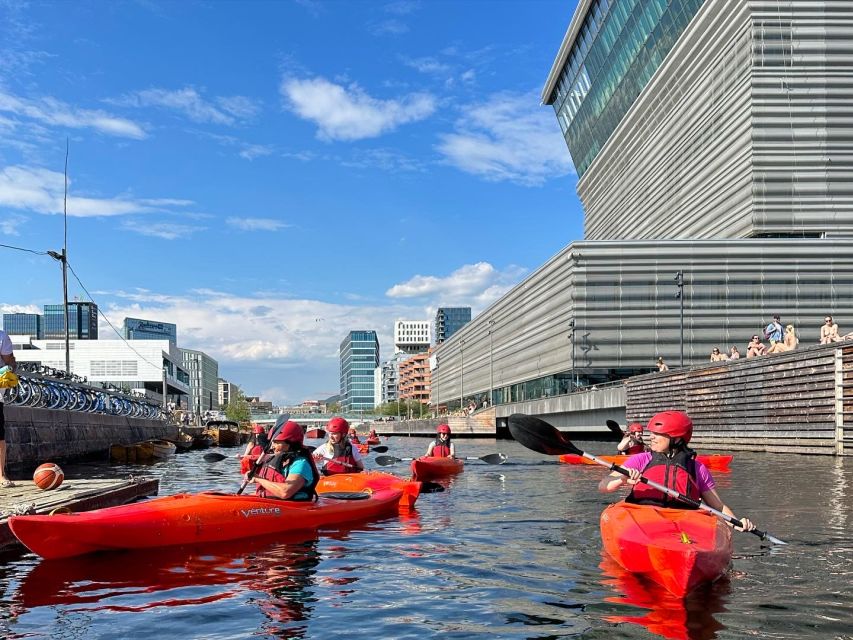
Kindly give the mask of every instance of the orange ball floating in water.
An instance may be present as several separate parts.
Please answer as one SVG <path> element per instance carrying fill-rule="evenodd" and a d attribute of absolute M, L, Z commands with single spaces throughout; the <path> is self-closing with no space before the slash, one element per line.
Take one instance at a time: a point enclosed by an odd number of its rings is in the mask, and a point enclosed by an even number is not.
<path fill-rule="evenodd" d="M 49 490 L 58 488 L 62 483 L 64 479 L 64 473 L 60 467 L 54 463 L 43 463 L 35 471 L 33 477 L 34 484 L 43 490 Z"/>

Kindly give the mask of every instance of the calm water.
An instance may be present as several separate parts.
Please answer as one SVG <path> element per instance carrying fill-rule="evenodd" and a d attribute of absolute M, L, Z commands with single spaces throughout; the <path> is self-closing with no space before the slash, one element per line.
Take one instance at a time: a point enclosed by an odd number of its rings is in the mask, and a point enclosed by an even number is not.
<path fill-rule="evenodd" d="M 721 493 L 737 513 L 748 514 L 758 525 L 791 544 L 771 549 L 749 534 L 736 534 L 734 568 L 729 578 L 695 594 L 683 604 L 625 574 L 602 558 L 597 519 L 603 507 L 617 497 L 598 495 L 595 486 L 605 469 L 562 465 L 510 442 L 459 441 L 460 454 L 478 456 L 498 450 L 510 455 L 509 463 L 496 467 L 472 461 L 445 491 L 420 496 L 417 512 L 309 539 L 261 539 L 143 553 L 107 554 L 68 561 L 42 562 L 30 553 L 8 556 L 0 567 L 0 634 L 6 638 L 419 638 L 730 638 L 853 639 L 853 534 L 853 460 L 737 453 L 730 474 L 716 474 Z M 141 471 L 161 477 L 161 494 L 208 489 L 235 490 L 238 481 L 236 460 L 206 463 L 198 451 Z M 398 456 L 421 454 L 427 441 L 392 437 L 389 453 Z M 593 452 L 610 452 L 612 445 L 587 441 L 578 445 Z M 128 469 L 112 468 L 103 472 L 127 475 Z M 387 468 L 405 474 L 403 464 Z"/>

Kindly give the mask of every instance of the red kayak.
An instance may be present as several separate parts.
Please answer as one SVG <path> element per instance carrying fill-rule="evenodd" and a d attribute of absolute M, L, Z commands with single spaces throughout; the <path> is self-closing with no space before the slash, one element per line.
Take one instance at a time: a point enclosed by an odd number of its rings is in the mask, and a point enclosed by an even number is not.
<path fill-rule="evenodd" d="M 464 471 L 464 461 L 456 458 L 440 457 L 422 457 L 413 460 L 411 465 L 414 478 L 418 480 L 431 480 L 441 478 L 460 473 Z"/>
<path fill-rule="evenodd" d="M 214 493 L 185 494 L 156 498 L 143 502 L 66 515 L 44 515 L 14 516 L 9 519 L 10 530 L 29 549 L 47 559 L 75 556 L 99 551 L 141 549 L 194 543 L 215 542 L 292 531 L 310 531 L 396 512 L 403 493 L 399 488 L 386 488 L 367 492 L 321 496 L 317 502 L 298 502 L 244 495 Z"/>
<path fill-rule="evenodd" d="M 617 563 L 629 572 L 640 574 L 659 584 L 677 597 L 682 597 L 699 585 L 713 581 L 722 576 L 731 562 L 732 552 L 732 529 L 716 516 L 699 510 L 673 509 L 619 502 L 611 505 L 604 510 L 600 519 L 600 528 L 604 548 Z"/>
<path fill-rule="evenodd" d="M 373 437 L 371 438 L 367 438 L 366 443 L 366 444 L 371 445 L 379 445 L 381 441 L 379 437 Z"/>
<path fill-rule="evenodd" d="M 399 502 L 399 509 L 403 511 L 413 507 L 420 493 L 421 485 L 420 481 L 407 480 L 386 472 L 370 470 L 365 470 L 361 472 L 338 474 L 322 477 L 318 484 L 317 491 L 320 495 L 327 492 L 359 492 L 369 490 L 374 491 L 382 489 L 399 489 L 403 494 Z"/>
<path fill-rule="evenodd" d="M 733 457 L 732 455 L 710 454 L 699 454 L 696 459 L 701 462 L 711 471 L 726 472 L 730 470 L 729 465 Z M 595 465 L 596 463 L 582 456 L 574 454 L 565 454 L 559 456 L 560 462 L 568 464 L 583 465 Z M 599 459 L 609 463 L 622 464 L 631 456 L 623 455 L 595 455 Z"/>

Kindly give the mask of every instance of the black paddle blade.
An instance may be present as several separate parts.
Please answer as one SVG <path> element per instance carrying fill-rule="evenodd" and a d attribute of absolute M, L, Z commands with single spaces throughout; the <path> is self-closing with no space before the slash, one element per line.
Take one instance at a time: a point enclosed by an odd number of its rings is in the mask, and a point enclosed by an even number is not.
<path fill-rule="evenodd" d="M 576 447 L 557 429 L 545 421 L 535 417 L 522 414 L 514 414 L 509 417 L 508 422 L 509 429 L 514 439 L 527 448 L 546 455 L 558 455 L 570 453 L 582 456 L 582 451 Z"/>
<path fill-rule="evenodd" d="M 493 464 L 497 465 L 502 464 L 507 461 L 507 456 L 502 453 L 493 453 L 480 457 L 479 459 L 488 464 Z"/>
<path fill-rule="evenodd" d="M 372 445 L 369 450 L 372 452 L 377 453 L 384 453 L 388 451 L 388 446 L 383 445 L 373 447 Z"/>
<path fill-rule="evenodd" d="M 420 493 L 430 493 L 441 492 L 445 491 L 445 487 L 441 484 L 429 481 L 421 481 L 421 488 Z"/>
<path fill-rule="evenodd" d="M 621 436 L 624 436 L 623 430 L 617 422 L 613 420 L 607 420 L 606 425 L 612 432 Z"/>
<path fill-rule="evenodd" d="M 379 455 L 374 460 L 378 465 L 383 466 L 389 466 L 395 464 L 401 460 L 399 458 L 392 456 L 387 456 Z"/>
<path fill-rule="evenodd" d="M 220 461 L 226 458 L 226 455 L 219 453 L 211 452 L 204 455 L 203 458 L 206 462 L 215 462 Z"/>

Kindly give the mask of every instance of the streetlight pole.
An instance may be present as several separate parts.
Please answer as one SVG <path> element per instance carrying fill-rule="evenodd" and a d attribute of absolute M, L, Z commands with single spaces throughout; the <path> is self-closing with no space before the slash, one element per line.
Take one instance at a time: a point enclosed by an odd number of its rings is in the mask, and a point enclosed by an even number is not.
<path fill-rule="evenodd" d="M 461 358 L 460 367 L 460 412 L 463 406 L 464 392 L 464 347 L 465 341 L 464 339 L 460 341 L 460 360 Z"/>
<path fill-rule="evenodd" d="M 494 391 L 493 368 L 493 341 L 492 334 L 495 321 L 491 319 L 488 321 L 489 343 L 489 371 L 490 377 L 489 400 L 489 407 L 494 406 Z"/>
<path fill-rule="evenodd" d="M 684 297 L 683 293 L 684 289 L 684 284 L 683 271 L 679 270 L 676 274 L 674 279 L 678 290 L 676 296 L 680 303 L 680 367 L 684 368 Z"/>
<path fill-rule="evenodd" d="M 569 391 L 571 393 L 577 389 L 576 377 L 575 354 L 575 319 L 571 318 L 569 322 L 570 332 L 570 339 L 572 344 L 571 367 L 571 387 Z"/>

